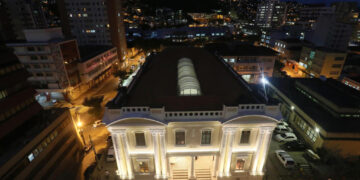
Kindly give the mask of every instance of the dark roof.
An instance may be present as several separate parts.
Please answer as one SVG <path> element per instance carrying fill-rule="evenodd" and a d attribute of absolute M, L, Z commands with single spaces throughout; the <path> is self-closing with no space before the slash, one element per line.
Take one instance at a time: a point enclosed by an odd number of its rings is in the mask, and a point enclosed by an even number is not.
<path fill-rule="evenodd" d="M 169 48 L 164 50 L 159 54 L 148 57 L 145 63 L 135 78 L 133 86 L 126 95 L 125 90 L 119 92 L 117 96 L 114 100 L 108 103 L 108 107 L 135 106 L 163 107 L 167 110 L 173 111 L 192 110 L 222 110 L 223 105 L 234 106 L 251 103 L 255 104 L 264 103 L 247 85 L 247 83 L 238 75 L 234 72 L 230 66 L 205 49 L 199 48 L 194 48 L 179 47 L 175 48 Z M 201 92 L 201 96 L 178 96 L 177 71 L 178 60 L 185 57 L 191 59 L 194 65 L 195 71 L 200 84 Z"/>
<path fill-rule="evenodd" d="M 271 49 L 261 46 L 257 46 L 246 44 L 232 44 L 218 43 L 214 43 L 206 46 L 206 48 L 213 52 L 217 51 L 216 52 L 220 55 L 223 56 L 277 56 L 278 54 L 279 53 Z"/>
<path fill-rule="evenodd" d="M 324 98 L 328 101 L 344 108 L 348 107 L 356 110 L 353 113 L 359 114 L 360 106 L 360 92 L 357 91 L 333 79 L 328 79 L 325 81 L 314 78 L 292 78 L 270 78 L 269 82 L 285 95 L 288 98 L 298 107 L 324 129 L 329 132 L 360 132 L 359 128 L 360 126 L 360 117 L 343 117 L 339 115 L 342 113 L 337 113 L 321 98 Z M 312 100 L 307 96 L 298 90 L 299 86 L 296 84 L 301 84 L 323 97 L 316 96 L 308 92 L 314 98 L 319 102 L 317 103 Z"/>
<path fill-rule="evenodd" d="M 84 62 L 96 56 L 109 50 L 113 48 L 112 46 L 79 46 L 79 49 L 81 58 L 81 62 Z"/>

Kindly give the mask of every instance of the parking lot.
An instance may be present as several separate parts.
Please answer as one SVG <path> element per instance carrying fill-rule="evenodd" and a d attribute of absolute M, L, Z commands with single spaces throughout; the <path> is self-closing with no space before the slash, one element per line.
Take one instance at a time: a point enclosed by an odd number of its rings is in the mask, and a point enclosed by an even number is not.
<path fill-rule="evenodd" d="M 265 175 L 264 179 L 274 180 L 301 179 L 316 179 L 320 177 L 326 177 L 330 174 L 329 170 L 330 168 L 326 165 L 320 162 L 316 162 L 312 161 L 305 157 L 305 150 L 299 151 L 294 151 L 286 150 L 283 145 L 287 142 L 279 142 L 275 139 L 276 133 L 274 133 L 272 139 L 269 149 L 266 166 Z M 284 150 L 292 157 L 295 162 L 296 166 L 293 168 L 285 168 L 276 155 L 275 151 L 280 149 Z M 304 142 L 301 137 L 297 135 L 298 141 Z"/>

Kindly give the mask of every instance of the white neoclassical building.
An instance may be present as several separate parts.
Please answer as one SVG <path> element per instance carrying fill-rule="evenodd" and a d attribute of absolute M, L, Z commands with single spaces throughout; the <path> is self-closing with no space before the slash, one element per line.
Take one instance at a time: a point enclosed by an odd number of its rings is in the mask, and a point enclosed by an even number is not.
<path fill-rule="evenodd" d="M 121 179 L 200 179 L 204 180 L 225 179 L 262 179 L 268 150 L 273 130 L 281 116 L 278 105 L 270 104 L 268 99 L 263 97 L 258 89 L 250 88 L 248 84 L 222 60 L 204 49 L 196 48 L 169 48 L 158 54 L 150 56 L 146 61 L 130 85 L 126 88 L 120 90 L 115 98 L 108 103 L 103 121 L 105 122 L 112 136 L 118 170 L 117 172 Z"/>

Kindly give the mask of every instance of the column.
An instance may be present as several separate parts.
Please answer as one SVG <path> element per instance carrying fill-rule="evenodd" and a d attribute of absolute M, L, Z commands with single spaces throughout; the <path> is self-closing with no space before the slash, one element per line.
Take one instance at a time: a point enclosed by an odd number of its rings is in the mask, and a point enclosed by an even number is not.
<path fill-rule="evenodd" d="M 194 168 L 195 156 L 191 156 L 191 169 L 190 178 L 188 179 L 195 179 L 195 173 Z"/>
<path fill-rule="evenodd" d="M 161 172 L 162 178 L 166 178 L 168 177 L 167 170 L 167 159 L 166 154 L 167 150 L 166 152 L 165 130 L 161 130 L 163 131 L 160 131 L 159 135 L 160 141 L 160 145 L 161 161 L 161 168 L 162 174 Z"/>
<path fill-rule="evenodd" d="M 124 161 L 124 157 L 122 155 L 122 150 L 120 144 L 120 138 L 119 134 L 112 132 L 111 131 L 112 140 L 114 148 L 116 161 L 117 165 L 117 172 L 121 179 L 127 178 L 126 177 L 127 173 L 126 171 L 126 167 L 123 167 Z"/>
<path fill-rule="evenodd" d="M 229 129 L 227 133 L 228 139 L 227 151 L 226 158 L 226 163 L 224 171 L 225 176 L 229 176 L 231 175 L 230 173 L 230 169 L 232 157 L 232 149 L 234 136 L 235 132 L 234 129 Z"/>
<path fill-rule="evenodd" d="M 127 138 L 126 131 L 125 129 L 122 129 L 120 133 L 120 136 L 122 141 L 123 149 L 126 161 L 127 173 L 127 179 L 133 179 L 134 177 L 132 164 L 131 159 L 129 153 L 129 146 Z"/>
<path fill-rule="evenodd" d="M 259 130 L 258 138 L 257 136 L 256 148 L 255 155 L 253 157 L 251 173 L 252 175 L 256 175 L 256 170 L 258 162 L 260 152 L 260 148 L 262 144 L 263 139 L 265 131 L 261 128 Z"/>
<path fill-rule="evenodd" d="M 159 154 L 160 156 L 159 149 L 158 132 L 156 131 L 152 131 L 153 142 L 154 150 L 154 156 L 155 172 L 155 178 L 160 178 L 161 176 L 161 169 L 160 165 L 162 163 L 160 162 L 161 160 Z"/>
<path fill-rule="evenodd" d="M 265 132 L 263 143 L 261 147 L 261 152 L 259 161 L 258 165 L 257 170 L 256 170 L 259 175 L 263 174 L 263 167 L 265 163 L 267 156 L 271 140 L 272 134 L 272 129 L 266 127 Z"/>
<path fill-rule="evenodd" d="M 222 140 L 220 150 L 220 156 L 218 168 L 218 176 L 221 177 L 223 176 L 223 172 L 224 166 L 226 146 L 227 137 L 225 133 L 225 128 L 223 128 Z"/>

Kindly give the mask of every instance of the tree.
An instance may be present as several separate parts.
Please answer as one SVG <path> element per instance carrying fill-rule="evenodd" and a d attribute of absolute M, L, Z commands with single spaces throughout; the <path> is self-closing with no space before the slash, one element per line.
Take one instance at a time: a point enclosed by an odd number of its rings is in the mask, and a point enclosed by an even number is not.
<path fill-rule="evenodd" d="M 98 118 L 101 116 L 102 110 L 101 104 L 103 100 L 104 96 L 94 96 L 96 97 L 86 98 L 85 99 L 83 103 L 84 106 L 90 107 L 90 109 L 88 110 L 88 114 L 89 113 L 93 115 Z"/>

